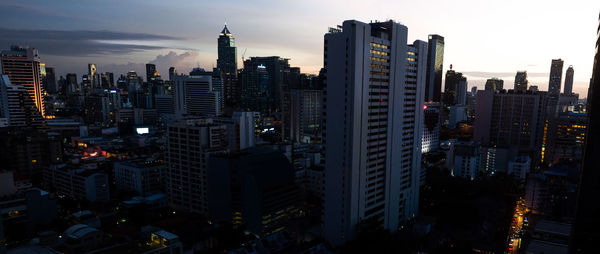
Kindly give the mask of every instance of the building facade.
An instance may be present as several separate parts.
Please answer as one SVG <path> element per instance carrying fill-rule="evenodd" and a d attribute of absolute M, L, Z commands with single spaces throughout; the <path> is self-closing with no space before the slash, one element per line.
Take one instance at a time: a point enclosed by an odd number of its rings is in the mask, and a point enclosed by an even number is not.
<path fill-rule="evenodd" d="M 45 116 L 44 100 L 43 95 L 44 91 L 41 82 L 40 58 L 37 49 L 33 48 L 27 48 L 16 46 L 12 46 L 10 50 L 3 50 L 0 54 L 0 63 L 1 73 L 8 76 L 11 83 L 15 85 L 21 85 L 26 89 L 30 97 L 34 102 L 40 113 Z"/>
<path fill-rule="evenodd" d="M 325 101 L 323 107 L 325 134 L 325 173 L 324 238 L 335 245 L 351 240 L 363 227 L 380 226 L 393 232 L 397 231 L 404 222 L 418 213 L 418 203 L 421 154 L 421 136 L 427 61 L 427 42 L 415 41 L 413 45 L 407 45 L 407 27 L 391 21 L 366 24 L 355 20 L 348 20 L 340 27 L 331 29 L 325 36 Z"/>
<path fill-rule="evenodd" d="M 428 41 L 428 52 L 427 75 L 426 79 L 425 100 L 427 102 L 441 102 L 441 91 L 443 72 L 444 43 L 444 37 L 434 34 L 429 36 Z"/>
<path fill-rule="evenodd" d="M 230 105 L 234 105 L 240 102 L 240 90 L 237 81 L 237 53 L 235 45 L 235 40 L 228 28 L 225 25 L 218 38 L 218 52 L 217 67 L 221 72 L 223 76 L 225 104 Z"/>

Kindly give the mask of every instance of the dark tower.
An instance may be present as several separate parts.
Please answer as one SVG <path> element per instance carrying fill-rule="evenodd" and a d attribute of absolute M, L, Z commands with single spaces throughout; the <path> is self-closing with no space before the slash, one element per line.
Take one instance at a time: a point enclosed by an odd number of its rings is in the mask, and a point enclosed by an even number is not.
<path fill-rule="evenodd" d="M 441 90 L 443 70 L 444 41 L 444 37 L 443 36 L 433 34 L 435 35 L 429 35 L 428 46 L 428 54 L 427 69 L 426 78 L 425 101 L 428 102 L 430 101 L 435 102 L 440 102 L 441 98 Z"/>
<path fill-rule="evenodd" d="M 596 54 L 594 60 L 594 64 L 590 86 L 588 92 L 587 106 L 588 112 L 588 124 L 583 162 L 582 165 L 575 219 L 571 236 L 570 253 L 593 253 L 597 251 L 597 246 L 600 239 L 600 204 L 597 197 L 600 197 L 600 172 L 597 165 L 597 157 L 600 152 L 600 137 L 599 133 L 600 123 L 600 90 L 600 25 L 597 31 L 598 37 L 596 43 Z"/>
<path fill-rule="evenodd" d="M 218 37 L 218 53 L 217 66 L 221 71 L 223 77 L 225 100 L 226 105 L 235 105 L 239 103 L 240 93 L 237 83 L 237 56 L 235 44 L 235 40 L 225 24 L 225 26 Z"/>
<path fill-rule="evenodd" d="M 557 98 L 560 94 L 562 79 L 563 60 L 559 59 L 553 59 L 552 61 L 550 73 L 549 86 L 548 90 L 550 99 L 551 98 Z"/>
<path fill-rule="evenodd" d="M 156 65 L 154 64 L 146 64 L 146 82 L 150 82 L 154 80 L 156 75 L 157 75 Z"/>
<path fill-rule="evenodd" d="M 564 94 L 567 95 L 571 95 L 572 93 L 573 82 L 574 74 L 574 70 L 572 65 L 570 66 L 569 66 L 566 72 L 565 78 L 564 89 Z"/>
<path fill-rule="evenodd" d="M 518 71 L 515 77 L 514 86 L 514 90 L 517 91 L 526 91 L 527 89 L 528 84 L 527 73 L 526 71 Z"/>

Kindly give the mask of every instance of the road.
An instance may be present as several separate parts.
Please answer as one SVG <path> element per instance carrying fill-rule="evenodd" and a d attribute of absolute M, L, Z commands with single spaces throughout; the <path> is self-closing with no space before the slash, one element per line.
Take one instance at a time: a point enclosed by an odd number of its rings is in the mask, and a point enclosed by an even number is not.
<path fill-rule="evenodd" d="M 509 230 L 506 253 L 512 253 L 517 254 L 521 244 L 521 238 L 524 224 L 526 224 L 527 219 L 525 215 L 529 210 L 525 205 L 524 200 L 521 198 L 516 202 L 513 216 Z"/>

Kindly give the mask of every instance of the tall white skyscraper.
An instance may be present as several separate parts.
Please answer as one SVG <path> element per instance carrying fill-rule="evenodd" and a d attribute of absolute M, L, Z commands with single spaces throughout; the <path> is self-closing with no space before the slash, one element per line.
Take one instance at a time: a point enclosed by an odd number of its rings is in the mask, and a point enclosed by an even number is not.
<path fill-rule="evenodd" d="M 325 177 L 324 237 L 336 246 L 354 238 L 360 225 L 380 226 L 392 232 L 397 231 L 404 221 L 416 215 L 418 211 L 419 181 L 421 157 L 421 131 L 427 59 L 427 42 L 415 41 L 413 45 L 407 45 L 407 27 L 391 21 L 368 24 L 349 19 L 337 28 L 331 28 L 324 38 L 324 62 L 326 73 L 326 91 L 324 103 L 325 161 L 326 166 Z"/>

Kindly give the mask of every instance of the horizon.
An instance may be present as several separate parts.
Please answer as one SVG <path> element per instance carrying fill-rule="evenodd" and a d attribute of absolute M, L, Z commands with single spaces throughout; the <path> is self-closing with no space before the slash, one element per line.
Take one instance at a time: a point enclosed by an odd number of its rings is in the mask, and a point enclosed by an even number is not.
<path fill-rule="evenodd" d="M 304 73 L 317 74 L 323 63 L 323 39 L 328 27 L 334 27 L 345 20 L 354 19 L 363 22 L 392 19 L 407 26 L 409 30 L 408 41 L 420 40 L 427 41 L 427 34 L 439 34 L 445 38 L 444 73 L 450 65 L 467 76 L 470 88 L 477 85 L 480 90 L 488 78 L 497 77 L 504 79 L 507 88 L 511 88 L 517 70 L 528 70 L 530 84 L 539 86 L 540 90 L 547 90 L 551 59 L 564 59 L 563 78 L 567 67 L 572 64 L 575 70 L 573 91 L 585 98 L 591 75 L 594 34 L 598 5 L 591 1 L 580 1 L 564 6 L 558 1 L 534 1 L 530 2 L 506 1 L 501 4 L 462 0 L 449 3 L 434 1 L 420 3 L 377 1 L 366 3 L 351 1 L 341 7 L 338 2 L 321 3 L 322 9 L 307 8 L 317 2 L 302 4 L 298 2 L 284 4 L 261 1 L 250 3 L 235 1 L 212 4 L 183 1 L 164 3 L 144 0 L 144 4 L 94 1 L 85 4 L 69 1 L 59 3 L 30 0 L 0 3 L 0 13 L 6 21 L 0 27 L 0 45 L 4 50 L 13 45 L 24 45 L 38 49 L 43 63 L 55 68 L 59 77 L 69 73 L 86 74 L 87 63 L 96 63 L 99 72 L 112 72 L 117 76 L 133 69 L 143 76 L 145 63 L 154 63 L 164 78 L 172 65 L 184 74 L 195 67 L 210 69 L 216 65 L 218 34 L 226 23 L 236 40 L 238 67 L 242 67 L 241 56 L 278 56 L 290 59 L 290 64 L 301 68 Z M 123 11 L 132 9 L 129 15 L 121 15 Z M 422 15 L 436 12 L 440 15 Z M 154 18 L 159 9 L 161 16 Z M 499 36 L 501 31 L 509 36 Z M 87 10 L 92 10 L 89 15 L 85 15 Z M 390 8 L 381 10 L 382 5 Z M 224 9 L 228 15 L 222 15 Z M 259 16 L 266 13 L 268 17 Z"/>

